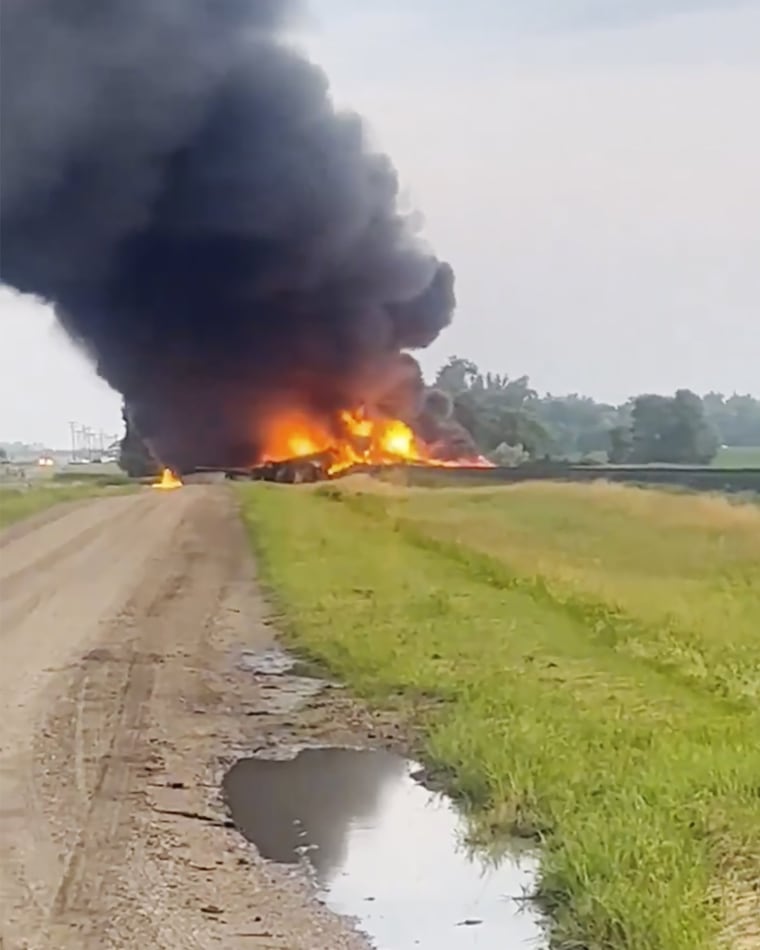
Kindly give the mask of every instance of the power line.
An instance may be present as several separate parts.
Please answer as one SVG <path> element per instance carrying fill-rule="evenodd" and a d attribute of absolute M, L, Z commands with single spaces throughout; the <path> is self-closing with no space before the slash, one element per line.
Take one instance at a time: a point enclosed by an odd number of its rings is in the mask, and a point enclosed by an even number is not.
<path fill-rule="evenodd" d="M 71 461 L 93 461 L 102 457 L 105 453 L 119 438 L 118 434 L 108 433 L 102 429 L 96 430 L 89 426 L 72 420 L 69 424 L 71 441 Z"/>

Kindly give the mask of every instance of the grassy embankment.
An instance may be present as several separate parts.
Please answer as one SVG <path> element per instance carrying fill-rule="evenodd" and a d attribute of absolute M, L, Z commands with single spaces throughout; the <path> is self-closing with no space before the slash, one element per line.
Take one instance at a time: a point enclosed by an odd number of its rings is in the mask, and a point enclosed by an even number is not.
<path fill-rule="evenodd" d="M 76 483 L 50 480 L 32 486 L 21 488 L 0 487 L 0 530 L 16 521 L 20 520 L 59 503 L 75 501 L 99 495 L 118 493 L 130 490 L 130 483 L 124 479 L 91 477 Z"/>
<path fill-rule="evenodd" d="M 696 950 L 718 946 L 745 948 L 760 946 L 760 546 L 760 509 L 708 496 L 676 495 L 601 484 L 588 486 L 539 483 L 497 489 L 411 490 L 351 479 L 312 490 L 260 485 L 241 488 L 244 513 L 294 642 L 375 702 L 404 703 L 421 728 L 430 762 L 449 770 L 452 790 L 473 804 L 479 831 L 536 833 L 544 841 L 540 892 L 553 920 L 553 945 L 568 950 Z"/>

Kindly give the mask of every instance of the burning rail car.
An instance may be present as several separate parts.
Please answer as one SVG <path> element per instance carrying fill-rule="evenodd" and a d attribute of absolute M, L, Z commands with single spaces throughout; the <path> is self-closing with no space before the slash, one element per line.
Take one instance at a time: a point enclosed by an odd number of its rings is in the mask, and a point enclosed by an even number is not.
<path fill-rule="evenodd" d="M 320 481 L 359 471 L 369 471 L 396 466 L 451 467 L 490 467 L 491 463 L 477 453 L 455 459 L 440 453 L 443 447 L 427 444 L 402 420 L 368 413 L 364 408 L 351 411 L 343 410 L 330 417 L 317 417 L 301 411 L 275 415 L 264 425 L 264 438 L 255 461 L 249 467 L 205 466 L 194 469 L 199 472 L 224 472 L 230 479 L 248 479 L 290 483 L 302 483 Z"/>

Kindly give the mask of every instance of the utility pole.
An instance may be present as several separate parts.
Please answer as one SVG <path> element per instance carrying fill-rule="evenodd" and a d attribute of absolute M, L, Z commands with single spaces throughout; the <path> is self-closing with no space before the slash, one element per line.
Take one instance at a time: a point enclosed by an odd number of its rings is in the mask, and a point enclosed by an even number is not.
<path fill-rule="evenodd" d="M 102 429 L 96 430 L 86 425 L 73 421 L 69 421 L 71 445 L 71 460 L 92 461 L 94 457 L 103 457 L 107 448 L 119 440 L 119 434 L 109 434 Z"/>

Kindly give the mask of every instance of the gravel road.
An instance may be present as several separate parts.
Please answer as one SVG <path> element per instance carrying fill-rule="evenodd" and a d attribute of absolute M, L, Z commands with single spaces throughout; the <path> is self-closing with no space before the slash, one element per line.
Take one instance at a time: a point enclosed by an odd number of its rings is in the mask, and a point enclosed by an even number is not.
<path fill-rule="evenodd" d="M 257 690 L 239 664 L 240 649 L 265 649 L 271 638 L 254 578 L 254 567 L 231 494 L 223 487 L 198 485 L 167 493 L 144 491 L 51 510 L 0 533 L 0 946 L 4 950 L 64 950 L 214 948 L 257 950 L 358 950 L 366 945 L 344 921 L 327 913 L 298 874 L 264 863 L 229 825 L 218 792 L 223 766 L 250 747 L 256 717 Z"/>

